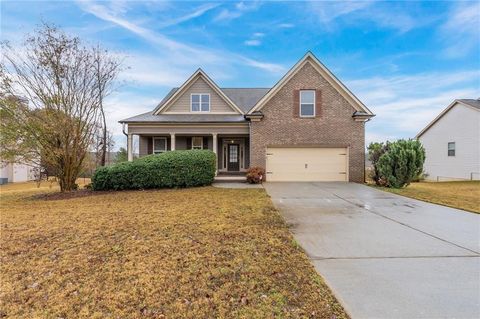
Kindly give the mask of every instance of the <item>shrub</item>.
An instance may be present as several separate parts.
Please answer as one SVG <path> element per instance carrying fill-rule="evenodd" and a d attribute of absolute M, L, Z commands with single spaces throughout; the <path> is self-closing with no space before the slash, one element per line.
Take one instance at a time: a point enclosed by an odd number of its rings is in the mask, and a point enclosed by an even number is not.
<path fill-rule="evenodd" d="M 425 151 L 419 140 L 399 140 L 392 143 L 387 143 L 386 151 L 378 158 L 377 168 L 379 176 L 377 184 L 385 184 L 384 186 L 395 188 L 400 188 L 408 185 L 422 173 L 425 159 Z"/>
<path fill-rule="evenodd" d="M 265 173 L 264 169 L 260 167 L 252 167 L 247 170 L 246 178 L 248 183 L 253 184 L 258 184 L 262 182 L 264 177 Z"/>
<path fill-rule="evenodd" d="M 151 155 L 129 162 L 124 162 L 106 167 L 101 167 L 96 170 L 92 178 L 92 188 L 95 190 L 112 190 L 135 189 L 188 187 L 208 185 L 212 183 L 215 175 L 216 165 L 216 156 L 212 151 L 206 150 L 183 150 L 181 151 L 173 151 L 155 155 Z"/>
<path fill-rule="evenodd" d="M 386 152 L 388 148 L 389 143 L 388 140 L 386 144 L 382 143 L 373 142 L 369 144 L 367 148 L 369 160 L 371 161 L 373 168 L 373 169 L 370 173 L 370 175 L 373 181 L 379 186 L 381 178 L 378 171 L 378 161 L 381 156 Z"/>

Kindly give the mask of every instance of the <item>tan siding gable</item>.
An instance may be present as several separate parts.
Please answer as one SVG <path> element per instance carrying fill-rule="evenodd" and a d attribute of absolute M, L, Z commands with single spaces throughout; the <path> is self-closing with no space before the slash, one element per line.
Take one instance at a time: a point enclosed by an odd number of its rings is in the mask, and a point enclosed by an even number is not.
<path fill-rule="evenodd" d="M 171 106 L 164 110 L 162 113 L 166 114 L 171 113 L 191 113 L 191 94 L 196 93 L 210 94 L 210 113 L 225 113 L 238 114 L 238 112 L 228 105 L 222 97 L 217 93 L 212 88 L 201 76 L 198 76 L 186 90 L 173 102 Z"/>

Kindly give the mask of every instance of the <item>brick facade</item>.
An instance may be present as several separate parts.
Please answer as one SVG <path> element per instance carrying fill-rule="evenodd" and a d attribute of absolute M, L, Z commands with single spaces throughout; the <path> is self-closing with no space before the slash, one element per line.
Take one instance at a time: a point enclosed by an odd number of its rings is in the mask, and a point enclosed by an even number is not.
<path fill-rule="evenodd" d="M 351 117 L 355 110 L 343 96 L 322 77 L 310 63 L 306 63 L 265 105 L 261 110 L 265 117 L 260 122 L 251 122 L 251 166 L 266 167 L 266 147 L 271 146 L 304 146 L 349 147 L 349 180 L 353 182 L 364 182 L 365 132 L 365 123 L 356 121 Z M 315 89 L 321 91 L 321 115 L 314 118 L 302 118 L 295 116 L 294 107 L 294 91 L 303 89 Z"/>

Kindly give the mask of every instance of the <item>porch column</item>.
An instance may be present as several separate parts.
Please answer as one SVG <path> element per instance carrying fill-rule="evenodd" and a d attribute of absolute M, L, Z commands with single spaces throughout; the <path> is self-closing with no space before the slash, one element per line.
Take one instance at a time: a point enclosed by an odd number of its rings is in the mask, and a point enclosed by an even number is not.
<path fill-rule="evenodd" d="M 128 157 L 127 155 L 128 161 L 133 161 L 133 134 L 128 134 L 127 139 L 127 151 Z"/>
<path fill-rule="evenodd" d="M 213 139 L 213 151 L 216 155 L 218 150 L 216 149 L 218 148 L 217 143 L 218 145 L 217 140 L 217 133 L 212 133 Z"/>
<path fill-rule="evenodd" d="M 171 139 L 171 151 L 174 151 L 175 149 L 176 144 L 175 137 L 175 133 L 170 133 Z"/>
<path fill-rule="evenodd" d="M 217 142 L 217 133 L 212 133 L 213 141 L 213 146 L 212 146 L 214 154 L 217 156 L 215 156 L 216 162 L 216 168 L 215 175 L 219 174 L 218 173 L 218 164 L 217 147 L 218 149 Z"/>

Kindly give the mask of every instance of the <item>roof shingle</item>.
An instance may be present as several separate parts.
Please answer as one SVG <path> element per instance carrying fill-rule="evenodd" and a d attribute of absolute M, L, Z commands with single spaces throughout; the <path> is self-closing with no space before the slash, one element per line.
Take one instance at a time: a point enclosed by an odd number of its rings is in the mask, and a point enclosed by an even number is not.
<path fill-rule="evenodd" d="M 457 100 L 463 103 L 467 104 L 473 107 L 480 109 L 480 99 L 459 99 Z"/>

